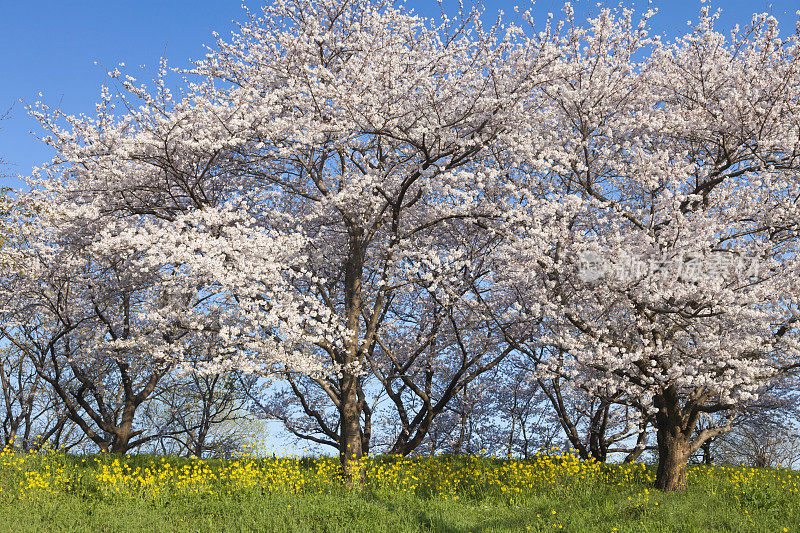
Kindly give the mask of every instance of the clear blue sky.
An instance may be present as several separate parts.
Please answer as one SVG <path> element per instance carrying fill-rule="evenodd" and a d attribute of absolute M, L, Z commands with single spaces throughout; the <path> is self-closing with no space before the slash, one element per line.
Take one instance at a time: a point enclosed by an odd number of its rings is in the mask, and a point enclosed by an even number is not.
<path fill-rule="evenodd" d="M 29 174 L 31 168 L 53 156 L 29 131 L 40 133 L 37 122 L 28 117 L 20 99 L 30 103 L 38 100 L 41 91 L 45 103 L 73 114 L 92 111 L 107 69 L 113 69 L 120 61 L 136 71 L 141 64 L 153 70 L 161 56 L 167 57 L 172 65 L 185 66 L 189 60 L 204 55 L 203 44 L 213 44 L 212 30 L 226 37 L 234 26 L 232 20 L 242 20 L 241 0 L 138 0 L 134 1 L 104 0 L 0 0 L 0 114 L 13 105 L 10 119 L 0 122 L 0 157 L 11 164 L 0 171 L 12 177 L 0 179 L 0 185 L 19 186 L 23 183 L 14 176 Z M 794 30 L 795 11 L 800 8 L 799 0 L 718 0 L 711 5 L 723 7 L 723 25 L 747 24 L 753 12 L 771 12 L 780 19 L 785 34 Z M 659 12 L 652 24 L 654 30 L 673 36 L 686 30 L 686 20 L 696 18 L 701 0 L 652 0 Z M 563 0 L 539 0 L 533 5 L 538 18 L 559 10 Z M 408 0 L 408 5 L 424 14 L 438 14 L 439 7 L 435 0 Z M 487 14 L 501 9 L 510 14 L 516 3 L 525 4 L 520 0 L 486 0 Z M 579 13 L 596 10 L 597 1 L 577 0 L 575 4 Z M 646 9 L 648 0 L 628 0 L 627 4 Z M 255 9 L 260 3 L 247 0 L 247 5 Z M 456 0 L 447 0 L 445 5 L 457 5 Z M 131 72 L 137 77 L 145 79 L 139 72 Z M 605 3 L 614 6 L 616 1 Z"/>

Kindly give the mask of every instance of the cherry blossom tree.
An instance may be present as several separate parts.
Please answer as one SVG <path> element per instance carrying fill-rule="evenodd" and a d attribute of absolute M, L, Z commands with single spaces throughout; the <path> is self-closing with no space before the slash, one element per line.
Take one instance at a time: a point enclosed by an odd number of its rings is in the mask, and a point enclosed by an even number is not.
<path fill-rule="evenodd" d="M 42 105 L 34 113 L 53 134 L 47 139 L 59 153 L 43 186 L 66 209 L 106 221 L 112 234 L 142 257 L 142 270 L 163 272 L 170 264 L 170 290 L 204 295 L 202 311 L 186 313 L 193 306 L 164 306 L 158 312 L 172 328 L 217 335 L 219 351 L 205 367 L 206 372 L 236 368 L 311 386 L 335 408 L 331 425 L 309 405 L 302 406 L 339 450 L 348 479 L 361 476 L 349 468 L 364 454 L 368 441 L 369 413 L 364 384 L 370 374 L 391 372 L 391 381 L 413 391 L 429 407 L 413 415 L 416 446 L 449 397 L 478 369 L 487 369 L 504 354 L 493 349 L 468 355 L 451 392 L 435 400 L 403 373 L 416 372 L 440 328 L 401 319 L 417 309 L 423 296 L 442 310 L 440 321 L 451 315 L 477 276 L 486 276 L 471 265 L 462 235 L 483 231 L 474 222 L 497 215 L 493 198 L 503 193 L 493 150 L 497 140 L 518 131 L 525 99 L 546 77 L 555 53 L 547 31 L 528 39 L 516 25 L 483 27 L 476 10 L 436 22 L 412 14 L 398 3 L 331 0 L 277 1 L 263 8 L 263 16 L 252 15 L 230 42 L 221 42 L 191 71 L 194 81 L 183 95 L 175 96 L 162 75 L 151 92 L 115 70 L 124 94 L 116 97 L 105 89 L 95 117 L 66 117 Z"/>
<path fill-rule="evenodd" d="M 102 217 L 88 216 L 80 210 L 68 212 L 36 194 L 22 195 L 16 203 L 29 206 L 26 210 L 14 208 L 12 237 L 1 252 L 4 262 L 11 265 L 0 279 L 0 308 L 3 336 L 35 371 L 35 382 L 50 389 L 72 422 L 103 451 L 124 453 L 153 437 L 134 427 L 137 409 L 152 397 L 158 383 L 174 366 L 175 354 L 186 351 L 197 337 L 175 327 L 171 315 L 184 304 L 197 303 L 191 295 L 170 293 L 169 282 L 162 277 L 163 272 L 141 268 L 140 259 L 130 247 L 121 246 Z"/>
<path fill-rule="evenodd" d="M 800 92 L 800 62 L 797 33 L 781 39 L 774 19 L 766 15 L 754 17 L 752 26 L 723 35 L 713 27 L 718 16 L 704 9 L 692 32 L 670 44 L 645 36 L 646 21 L 636 26 L 626 11 L 617 16 L 605 10 L 584 29 L 574 25 L 564 33 L 556 80 L 542 91 L 546 104 L 531 114 L 532 122 L 553 127 L 533 135 L 519 180 L 521 190 L 500 231 L 507 237 L 507 249 L 498 262 L 497 300 L 515 294 L 517 313 L 505 313 L 507 337 L 521 346 L 552 345 L 565 357 L 548 359 L 549 371 L 589 390 L 613 389 L 638 400 L 654 414 L 659 458 L 656 486 L 665 491 L 685 488 L 687 460 L 704 442 L 730 429 L 726 425 L 695 430 L 704 414 L 717 413 L 755 399 L 765 379 L 797 368 L 797 267 L 800 134 L 797 117 Z"/>

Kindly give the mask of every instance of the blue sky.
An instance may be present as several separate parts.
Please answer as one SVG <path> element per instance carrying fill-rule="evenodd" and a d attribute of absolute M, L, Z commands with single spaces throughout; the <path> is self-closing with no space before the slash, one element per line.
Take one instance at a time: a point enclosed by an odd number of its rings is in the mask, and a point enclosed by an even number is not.
<path fill-rule="evenodd" d="M 37 123 L 28 116 L 20 99 L 30 103 L 40 99 L 53 107 L 59 106 L 69 113 L 91 112 L 107 69 L 112 69 L 120 62 L 137 71 L 140 64 L 152 71 L 161 56 L 167 57 L 172 65 L 185 66 L 190 59 L 204 56 L 203 44 L 213 44 L 212 30 L 226 37 L 235 26 L 232 21 L 244 18 L 240 0 L 139 0 L 132 2 L 89 0 L 66 2 L 62 0 L 0 0 L 0 114 L 12 107 L 10 118 L 0 122 L 0 157 L 10 164 L 0 171 L 10 177 L 0 177 L 0 185 L 19 187 L 23 183 L 15 176 L 29 174 L 32 167 L 49 159 L 53 154 L 28 132 L 40 133 Z M 753 12 L 769 11 L 780 19 L 785 33 L 793 31 L 796 11 L 800 6 L 798 0 L 718 0 L 712 5 L 723 8 L 723 22 L 727 27 L 734 23 L 747 24 Z M 659 12 L 652 25 L 654 30 L 673 36 L 686 30 L 686 21 L 696 17 L 701 0 L 652 0 Z M 559 0 L 540 0 L 533 5 L 537 17 L 545 17 L 547 12 L 558 12 L 563 2 Z M 436 0 L 408 0 L 408 5 L 424 14 L 438 14 L 439 8 Z M 500 9 L 510 14 L 517 0 L 497 0 L 484 3 L 488 14 Z M 576 0 L 578 14 L 597 9 L 597 1 Z M 648 0 L 630 0 L 627 4 L 646 9 Z M 260 4 L 256 1 L 248 0 L 247 5 L 254 9 Z M 457 5 L 456 0 L 448 0 L 445 5 Z M 136 77 L 145 78 L 140 72 L 132 72 Z"/>

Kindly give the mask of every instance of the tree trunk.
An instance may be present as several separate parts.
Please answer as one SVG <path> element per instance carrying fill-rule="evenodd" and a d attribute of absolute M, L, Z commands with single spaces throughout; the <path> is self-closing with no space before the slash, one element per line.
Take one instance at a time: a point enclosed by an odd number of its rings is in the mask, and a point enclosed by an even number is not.
<path fill-rule="evenodd" d="M 359 335 L 362 310 L 362 284 L 365 250 L 362 240 L 364 231 L 353 220 L 348 220 L 349 242 L 349 254 L 345 266 L 345 308 L 347 329 L 350 333 L 345 343 L 345 348 L 339 361 L 344 366 L 340 380 L 340 436 L 339 445 L 343 476 L 347 486 L 357 486 L 363 484 L 364 477 L 362 457 L 363 453 L 362 444 L 361 417 L 362 406 L 360 386 L 360 379 L 356 373 L 361 360 L 360 339 Z"/>
<path fill-rule="evenodd" d="M 713 457 L 711 447 L 714 440 L 709 440 L 704 443 L 701 447 L 703 451 L 703 465 L 713 465 Z"/>
<path fill-rule="evenodd" d="M 624 460 L 624 463 L 633 463 L 639 458 L 646 448 L 646 439 L 647 435 L 646 430 L 646 423 L 640 427 L 640 432 L 637 437 L 637 441 L 634 447 L 626 457 Z"/>
<path fill-rule="evenodd" d="M 359 378 L 351 373 L 345 373 L 341 380 L 341 400 L 340 415 L 341 425 L 340 458 L 345 481 L 348 486 L 356 486 L 362 484 L 364 478 L 362 439 L 360 421 L 360 404 L 358 392 Z"/>
<path fill-rule="evenodd" d="M 683 439 L 681 435 L 676 436 L 667 428 L 663 429 L 659 427 L 658 432 L 658 444 L 659 458 L 655 485 L 657 489 L 667 492 L 680 491 L 686 489 L 686 474 L 687 462 L 689 457 L 690 443 Z"/>
<path fill-rule="evenodd" d="M 16 438 L 17 429 L 14 425 L 8 431 L 5 436 L 5 441 L 4 443 L 5 447 L 12 447 Z"/>
<path fill-rule="evenodd" d="M 658 463 L 655 486 L 657 489 L 667 492 L 686 490 L 686 472 L 687 462 L 692 452 L 692 435 L 694 424 L 685 424 L 684 416 L 677 393 L 673 387 L 669 387 L 662 393 L 654 396 L 654 403 L 658 410 L 656 415 L 658 458 Z"/>
<path fill-rule="evenodd" d="M 129 451 L 130 433 L 122 431 L 115 434 L 111 444 L 110 453 L 117 454 L 125 454 Z"/>
<path fill-rule="evenodd" d="M 138 406 L 137 402 L 126 399 L 119 424 L 115 427 L 112 426 L 111 430 L 113 435 L 110 452 L 117 454 L 126 454 L 130 448 L 131 439 L 139 432 L 133 432 L 133 425 L 135 413 Z"/>

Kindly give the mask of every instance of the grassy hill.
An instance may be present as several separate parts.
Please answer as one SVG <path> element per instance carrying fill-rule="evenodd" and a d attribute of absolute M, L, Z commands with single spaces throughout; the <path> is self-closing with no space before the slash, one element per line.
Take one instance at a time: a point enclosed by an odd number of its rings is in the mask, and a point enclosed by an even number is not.
<path fill-rule="evenodd" d="M 721 531 L 764 532 L 800 531 L 800 472 L 732 467 L 689 467 L 689 489 L 683 493 L 665 494 L 652 490 L 653 469 L 645 465 L 610 465 L 581 461 L 570 455 L 543 455 L 528 461 L 467 457 L 444 457 L 413 459 L 378 457 L 366 460 L 367 484 L 360 490 L 346 490 L 338 478 L 336 461 L 328 458 L 260 458 L 246 456 L 230 460 L 205 460 L 143 456 L 71 456 L 57 453 L 23 454 L 7 450 L 0 455 L 0 531 L 102 531 L 115 532 L 160 531 L 298 531 L 399 532 L 424 531 L 461 532 L 484 531 L 657 532 Z"/>

